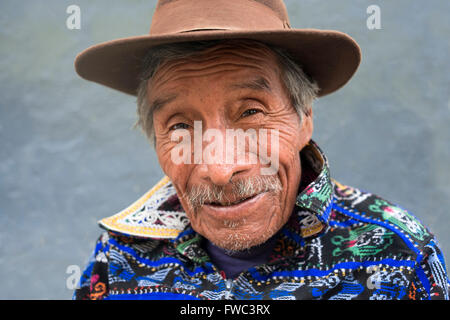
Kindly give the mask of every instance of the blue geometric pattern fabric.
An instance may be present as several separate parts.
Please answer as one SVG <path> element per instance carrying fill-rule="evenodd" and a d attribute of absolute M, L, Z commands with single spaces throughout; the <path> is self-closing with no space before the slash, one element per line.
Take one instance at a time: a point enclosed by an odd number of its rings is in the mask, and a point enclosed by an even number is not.
<path fill-rule="evenodd" d="M 449 299 L 449 282 L 443 256 L 434 236 L 414 215 L 402 208 L 375 195 L 339 183 L 331 178 L 325 156 L 313 141 L 302 152 L 302 165 L 311 168 L 310 183 L 303 187 L 297 197 L 296 205 L 289 221 L 277 234 L 277 242 L 268 262 L 245 270 L 234 279 L 228 279 L 211 261 L 202 246 L 204 239 L 188 225 L 173 238 L 159 238 L 106 230 L 97 241 L 94 252 L 80 280 L 79 288 L 74 292 L 74 299 L 166 299 L 177 300 L 258 299 L 269 300 L 320 299 L 339 300 L 354 299 L 377 300 L 406 299 L 418 300 Z M 161 206 L 167 214 L 171 210 L 178 213 L 182 210 L 175 194 L 163 199 Z"/>

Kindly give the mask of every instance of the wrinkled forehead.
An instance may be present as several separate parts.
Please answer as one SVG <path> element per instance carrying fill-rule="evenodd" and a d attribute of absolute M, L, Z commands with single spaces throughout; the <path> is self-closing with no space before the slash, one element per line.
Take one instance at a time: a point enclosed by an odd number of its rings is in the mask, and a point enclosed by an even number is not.
<path fill-rule="evenodd" d="M 248 71 L 252 71 L 256 73 L 264 74 L 270 78 L 270 74 L 280 75 L 280 69 L 276 54 L 268 47 L 262 43 L 240 41 L 229 43 L 221 43 L 197 53 L 188 56 L 183 58 L 161 62 L 149 83 L 152 88 L 157 90 L 162 86 L 178 80 L 200 77 L 222 71 L 238 72 L 242 73 Z"/>

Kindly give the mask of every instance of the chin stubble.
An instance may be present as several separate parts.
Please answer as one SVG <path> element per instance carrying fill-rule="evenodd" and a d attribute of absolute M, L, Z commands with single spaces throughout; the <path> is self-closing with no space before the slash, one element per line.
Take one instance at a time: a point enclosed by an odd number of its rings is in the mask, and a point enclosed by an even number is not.
<path fill-rule="evenodd" d="M 223 226 L 227 231 L 227 235 L 222 239 L 215 239 L 214 244 L 219 247 L 231 252 L 244 250 L 260 244 L 269 239 L 277 230 L 274 228 L 267 228 L 255 238 L 255 234 L 251 234 L 247 232 L 240 231 L 240 228 L 246 224 L 245 218 L 240 220 L 223 220 Z M 265 192 L 279 193 L 282 189 L 281 181 L 277 175 L 271 176 L 256 176 L 237 180 L 231 183 L 231 199 L 244 198 L 256 195 Z M 221 203 L 229 203 L 230 201 L 225 193 L 225 186 L 209 185 L 195 185 L 188 189 L 183 196 L 189 206 L 195 217 L 198 213 L 205 203 L 212 203 L 216 202 Z"/>

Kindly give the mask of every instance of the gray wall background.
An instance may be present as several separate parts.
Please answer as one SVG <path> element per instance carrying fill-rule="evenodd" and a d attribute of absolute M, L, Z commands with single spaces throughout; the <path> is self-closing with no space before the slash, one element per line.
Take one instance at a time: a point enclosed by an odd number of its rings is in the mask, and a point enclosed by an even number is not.
<path fill-rule="evenodd" d="M 155 155 L 142 133 L 131 128 L 136 120 L 134 98 L 80 79 L 74 72 L 73 63 L 76 54 L 91 45 L 112 39 L 147 33 L 156 1 L 123 1 L 1 0 L 0 8 L 0 299 L 70 299 L 73 292 L 66 287 L 68 265 L 77 265 L 83 268 L 100 232 L 96 221 L 124 209 L 157 182 L 162 175 Z M 348 85 L 336 93 L 318 100 L 315 109 L 315 139 L 328 156 L 333 176 L 342 182 L 380 195 L 408 209 L 422 220 L 438 238 L 448 260 L 450 256 L 449 216 L 450 198 L 449 144 L 450 132 L 448 125 L 450 119 L 449 24 L 450 2 L 446 0 L 406 0 L 388 1 L 342 0 L 338 1 L 286 0 L 293 28 L 309 28 L 336 29 L 348 33 L 355 38 L 362 48 L 363 60 L 358 72 Z M 66 7 L 75 3 L 81 7 L 81 30 L 67 30 L 66 25 Z M 381 9 L 382 30 L 368 30 L 366 7 L 377 3 Z"/>

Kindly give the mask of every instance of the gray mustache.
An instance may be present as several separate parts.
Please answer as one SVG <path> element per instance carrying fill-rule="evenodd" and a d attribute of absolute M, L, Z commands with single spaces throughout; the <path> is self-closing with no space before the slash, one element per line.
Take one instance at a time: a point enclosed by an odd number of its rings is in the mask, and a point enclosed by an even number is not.
<path fill-rule="evenodd" d="M 265 192 L 278 192 L 282 190 L 282 185 L 280 180 L 277 175 L 269 176 L 266 175 L 262 176 L 255 176 L 244 179 L 240 179 L 230 183 L 228 186 L 208 185 L 195 185 L 188 189 L 184 196 L 184 197 L 192 207 L 196 211 L 202 207 L 205 203 L 225 203 L 230 204 L 233 200 L 246 198 Z M 225 189 L 229 189 L 231 184 L 231 192 L 225 193 Z"/>

